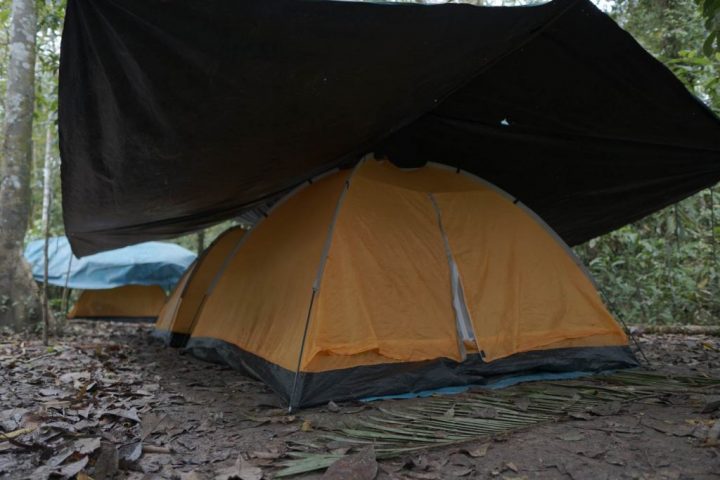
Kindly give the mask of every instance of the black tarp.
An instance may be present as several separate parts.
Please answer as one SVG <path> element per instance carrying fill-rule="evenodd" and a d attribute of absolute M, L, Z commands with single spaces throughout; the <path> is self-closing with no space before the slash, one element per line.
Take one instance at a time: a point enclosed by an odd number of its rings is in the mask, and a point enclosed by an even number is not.
<path fill-rule="evenodd" d="M 350 163 L 368 151 L 383 153 L 400 165 L 413 166 L 430 160 L 464 168 L 500 186 L 531 207 L 571 245 L 619 227 L 717 182 L 720 177 L 720 122 L 674 76 L 588 0 L 555 0 L 542 6 L 501 8 L 449 4 L 433 6 L 290 0 L 69 0 L 62 43 L 60 78 L 60 124 L 64 215 L 67 233 L 77 254 L 83 255 L 136 242 L 179 235 L 235 215 L 331 167 Z"/>

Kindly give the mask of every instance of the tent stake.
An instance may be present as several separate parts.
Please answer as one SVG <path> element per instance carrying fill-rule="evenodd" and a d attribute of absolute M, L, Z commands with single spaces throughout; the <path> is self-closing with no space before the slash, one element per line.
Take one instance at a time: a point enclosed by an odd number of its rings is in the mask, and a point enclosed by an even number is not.
<path fill-rule="evenodd" d="M 615 318 L 620 321 L 627 335 L 632 341 L 636 347 L 642 357 L 648 368 L 652 368 L 652 364 L 647 357 L 639 342 L 624 320 L 620 315 L 616 313 Z M 605 293 L 604 289 L 598 285 L 598 290 L 612 312 L 618 312 L 614 304 L 611 300 L 609 296 Z"/>

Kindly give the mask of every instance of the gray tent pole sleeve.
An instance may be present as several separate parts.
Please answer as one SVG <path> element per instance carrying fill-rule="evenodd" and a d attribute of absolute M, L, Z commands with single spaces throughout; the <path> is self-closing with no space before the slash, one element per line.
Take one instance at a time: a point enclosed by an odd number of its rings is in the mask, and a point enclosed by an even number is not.
<path fill-rule="evenodd" d="M 251 229 L 239 239 L 233 249 L 228 253 L 220 267 L 217 271 L 205 292 L 198 308 L 196 311 L 190 326 L 190 333 L 193 330 L 204 308 L 207 298 L 211 295 L 220 279 L 244 244 L 248 239 L 271 213 L 289 199 L 316 181 L 339 170 L 335 168 L 321 174 L 299 185 L 275 203 Z"/>
<path fill-rule="evenodd" d="M 315 298 L 320 288 L 332 241 L 335 226 L 343 203 L 350 186 L 351 180 L 361 165 L 365 162 L 368 157 L 372 158 L 372 154 L 368 154 L 358 162 L 346 180 L 344 187 L 339 196 L 337 202 L 328 230 L 321 256 L 315 280 L 312 286 L 312 291 L 299 352 L 297 364 L 292 387 L 288 402 L 288 410 L 290 413 L 295 405 L 299 404 L 298 398 L 301 393 L 297 390 L 300 373 L 300 369 L 306 343 L 306 339 Z"/>
<path fill-rule="evenodd" d="M 470 318 L 470 313 L 465 300 L 465 296 L 462 292 L 462 288 L 459 270 L 455 262 L 449 242 L 442 220 L 441 211 L 433 194 L 428 192 L 428 197 L 436 213 L 438 225 L 444 244 L 445 252 L 447 257 L 449 270 L 451 278 L 451 296 L 452 302 L 456 315 L 456 327 L 458 339 L 458 347 L 464 361 L 467 355 L 466 349 L 464 343 L 464 337 L 461 332 L 462 324 L 467 320 L 467 326 L 472 333 L 474 342 L 478 352 L 483 357 L 482 350 L 479 346 L 473 323 Z"/>

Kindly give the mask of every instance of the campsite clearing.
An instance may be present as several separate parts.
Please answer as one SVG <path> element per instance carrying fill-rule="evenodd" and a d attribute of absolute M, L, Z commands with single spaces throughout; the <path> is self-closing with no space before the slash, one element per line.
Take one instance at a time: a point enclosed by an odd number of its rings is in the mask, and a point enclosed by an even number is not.
<path fill-rule="evenodd" d="M 555 409 L 550 416 L 559 418 L 465 443 L 410 451 L 376 463 L 372 456 L 382 456 L 381 446 L 393 433 L 387 432 L 377 439 L 375 451 L 352 448 L 340 440 L 327 440 L 328 435 L 341 437 L 344 425 L 367 431 L 369 425 L 391 412 L 426 414 L 440 404 L 448 405 L 434 417 L 436 423 L 460 421 L 464 402 L 510 395 L 523 389 L 549 396 L 559 383 L 533 383 L 507 389 L 495 394 L 470 393 L 424 399 L 331 404 L 289 414 L 267 387 L 228 368 L 206 363 L 150 341 L 149 326 L 74 320 L 67 328 L 67 334 L 55 347 L 43 348 L 37 340 L 10 336 L 1 346 L 0 425 L 7 439 L 0 442 L 0 478 L 42 478 L 54 473 L 87 472 L 93 479 L 108 478 L 115 470 L 119 478 L 216 478 L 242 472 L 241 478 L 273 478 L 287 463 L 305 452 L 355 456 L 350 463 L 334 467 L 335 478 L 342 478 L 353 467 L 368 479 L 376 468 L 378 478 L 419 479 L 474 478 L 715 478 L 720 468 L 720 452 L 713 436 L 720 414 L 717 386 L 684 388 L 672 393 L 654 380 L 642 387 L 658 393 L 644 402 L 605 402 L 591 409 Z M 657 373 L 705 378 L 720 371 L 720 338 L 698 335 L 644 335 L 640 339 Z M 425 424 L 417 436 L 433 439 L 437 445 L 450 440 L 447 427 L 434 430 Z M 502 408 L 477 407 L 472 415 L 488 424 L 500 420 Z M 535 414 L 519 394 L 512 402 L 526 417 Z M 575 403 L 590 390 L 602 391 L 605 385 L 587 380 L 588 388 L 579 389 Z M 319 478 L 322 470 L 305 476 Z M 401 432 L 412 426 L 397 425 Z"/>

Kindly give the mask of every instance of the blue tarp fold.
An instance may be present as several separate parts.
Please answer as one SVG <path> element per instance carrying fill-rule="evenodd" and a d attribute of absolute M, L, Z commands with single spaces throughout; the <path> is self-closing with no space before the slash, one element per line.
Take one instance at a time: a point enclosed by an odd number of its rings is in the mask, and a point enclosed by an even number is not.
<path fill-rule="evenodd" d="M 105 289 L 119 287 L 125 285 L 159 285 L 169 291 L 181 277 L 183 273 L 196 257 L 191 251 L 174 244 L 162 242 L 148 242 L 79 258 L 73 256 L 66 237 L 54 237 L 49 240 L 48 284 L 64 286 L 69 267 L 68 287 L 80 289 Z M 38 281 L 43 281 L 43 240 L 37 240 L 29 243 L 25 250 L 25 256 L 31 267 L 34 278 Z"/>

